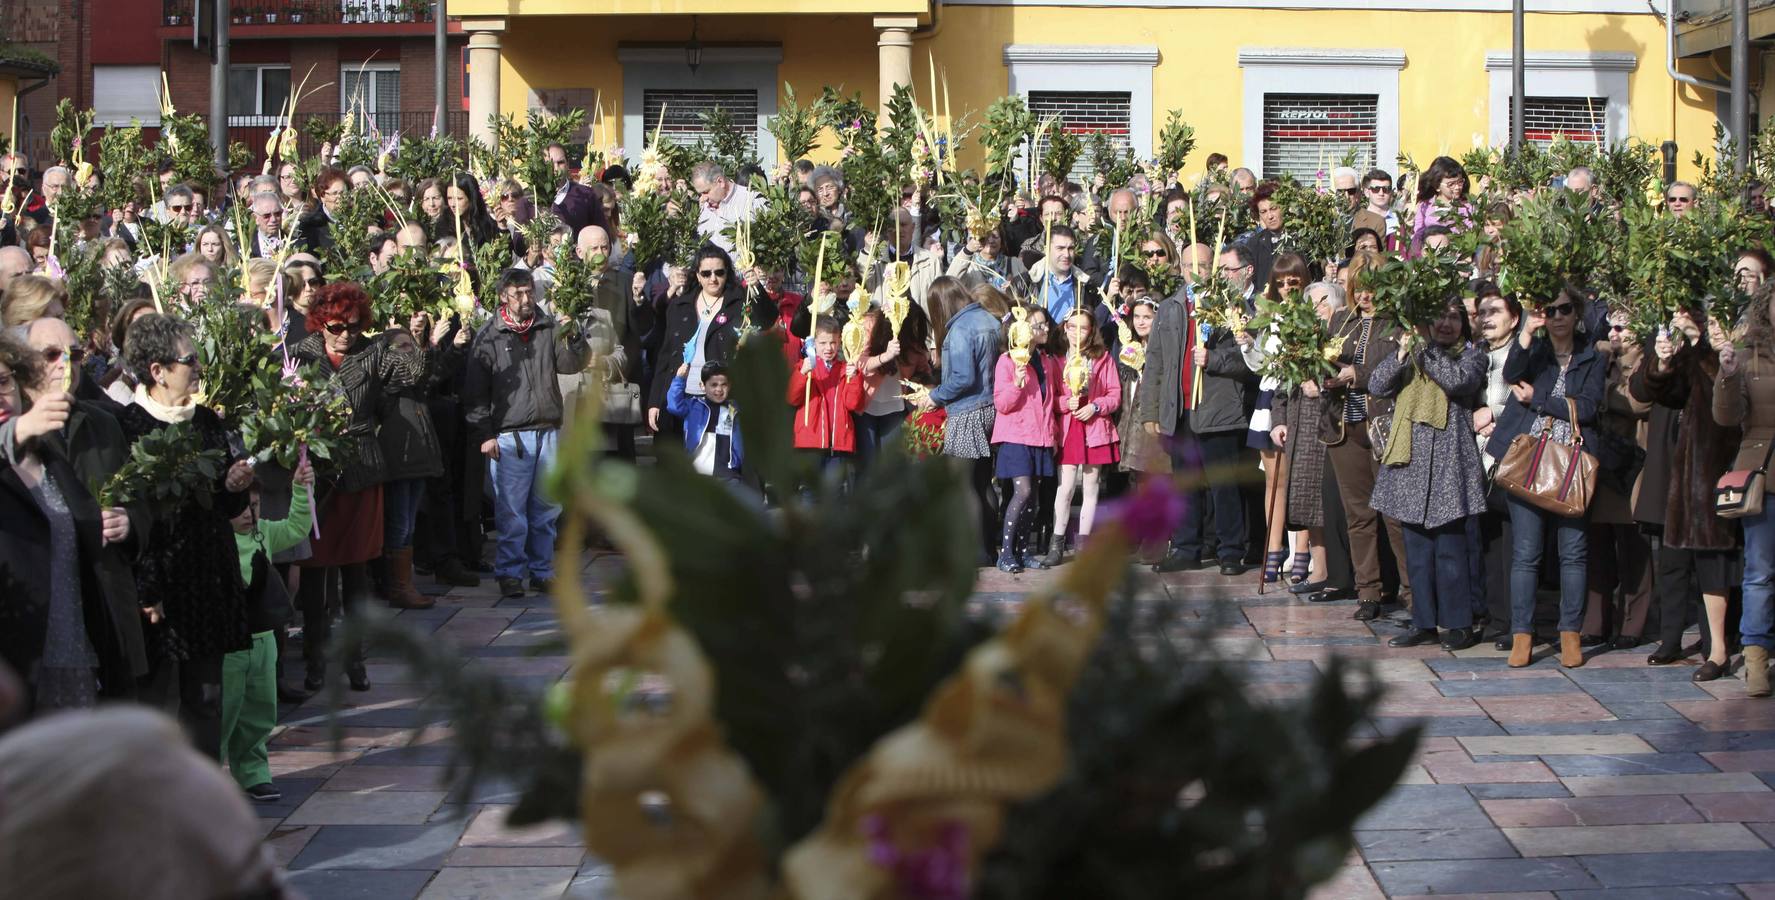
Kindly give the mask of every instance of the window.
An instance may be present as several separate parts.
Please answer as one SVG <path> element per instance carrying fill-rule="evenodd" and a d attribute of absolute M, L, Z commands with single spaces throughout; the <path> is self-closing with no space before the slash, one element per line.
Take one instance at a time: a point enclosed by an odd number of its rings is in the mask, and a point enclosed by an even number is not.
<path fill-rule="evenodd" d="M 231 66 L 229 70 L 229 88 L 228 105 L 231 124 L 238 126 L 268 126 L 276 124 L 276 118 L 287 104 L 290 91 L 290 68 L 286 66 Z"/>
<path fill-rule="evenodd" d="M 360 127 L 368 131 L 392 134 L 400 129 L 400 75 L 398 65 L 380 65 L 348 64 L 342 66 L 340 84 L 341 114 L 350 114 L 355 110 L 361 113 Z"/>
<path fill-rule="evenodd" d="M 1360 171 L 1374 167 L 1377 156 L 1378 95 L 1369 94 L 1271 94 L 1264 95 L 1263 122 L 1263 176 L 1269 179 L 1288 173 L 1309 182 L 1321 171 L 1328 171 L 1339 164 L 1353 151 L 1355 168 Z"/>
<path fill-rule="evenodd" d="M 98 126 L 114 125 L 128 126 L 133 118 L 150 127 L 159 125 L 159 105 L 160 71 L 157 66 L 119 66 L 94 65 L 93 72 L 94 124 Z"/>
<path fill-rule="evenodd" d="M 1080 137 L 1084 151 L 1073 166 L 1071 180 L 1088 185 L 1091 173 L 1090 144 L 1092 134 L 1107 134 L 1119 149 L 1130 148 L 1132 94 L 1126 91 L 1031 91 L 1027 98 L 1029 109 L 1039 122 L 1058 115 L 1062 127 Z M 1038 153 L 1046 154 L 1045 138 Z"/>
<path fill-rule="evenodd" d="M 656 129 L 679 145 L 693 145 L 707 138 L 703 125 L 703 113 L 719 108 L 727 112 L 738 130 L 745 136 L 749 147 L 757 150 L 757 128 L 752 124 L 758 121 L 758 91 L 752 90 L 693 89 L 688 90 L 646 89 L 643 96 L 643 120 L 649 140 Z M 663 127 L 660 126 L 662 111 L 665 117 Z"/>
<path fill-rule="evenodd" d="M 1526 98 L 1524 113 L 1524 140 L 1541 144 L 1552 144 L 1560 135 L 1574 142 L 1604 143 L 1606 134 L 1606 112 L 1609 104 L 1605 97 L 1530 97 Z M 1514 112 L 1514 96 L 1507 100 L 1507 115 Z"/>

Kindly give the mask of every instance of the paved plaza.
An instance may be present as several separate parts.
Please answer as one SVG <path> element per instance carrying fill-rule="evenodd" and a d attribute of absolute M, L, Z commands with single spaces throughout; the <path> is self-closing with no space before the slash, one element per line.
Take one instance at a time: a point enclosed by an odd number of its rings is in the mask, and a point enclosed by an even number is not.
<path fill-rule="evenodd" d="M 1314 900 L 1458 895 L 1513 900 L 1565 898 L 1775 898 L 1775 701 L 1746 700 L 1737 677 L 1693 685 L 1690 666 L 1646 667 L 1648 648 L 1595 655 L 1582 669 L 1563 670 L 1544 646 L 1531 667 L 1511 671 L 1488 643 L 1454 655 L 1433 647 L 1394 650 L 1383 645 L 1398 629 L 1353 621 L 1351 604 L 1309 605 L 1282 593 L 1256 597 L 1254 580 L 1201 572 L 1167 576 L 1159 583 L 1197 614 L 1226 613 L 1213 627 L 1213 645 L 1230 657 L 1248 660 L 1253 689 L 1276 699 L 1297 696 L 1332 655 L 1369 661 L 1389 690 L 1372 726 L 1381 733 L 1423 721 L 1428 738 L 1396 790 L 1357 827 L 1358 852 Z M 418 706 L 427 689 L 398 666 L 371 663 L 372 692 L 347 695 L 342 749 L 329 745 L 323 697 L 285 710 L 272 742 L 272 766 L 285 800 L 258 807 L 263 829 L 295 885 L 312 900 L 490 898 L 613 899 L 608 870 L 585 854 L 574 825 L 509 830 L 502 822 L 516 796 L 497 784 L 455 805 L 438 785 L 450 738 L 449 723 Z M 535 656 L 535 648 L 559 635 L 548 597 L 499 600 L 490 580 L 485 588 L 451 590 L 435 609 L 399 615 L 503 675 L 542 684 L 567 672 L 565 656 Z M 988 569 L 976 588 L 987 602 L 1011 601 L 1052 574 L 1010 576 Z M 605 555 L 588 563 L 586 578 L 595 589 L 621 562 Z M 417 746 L 407 745 L 419 725 L 429 726 Z"/>

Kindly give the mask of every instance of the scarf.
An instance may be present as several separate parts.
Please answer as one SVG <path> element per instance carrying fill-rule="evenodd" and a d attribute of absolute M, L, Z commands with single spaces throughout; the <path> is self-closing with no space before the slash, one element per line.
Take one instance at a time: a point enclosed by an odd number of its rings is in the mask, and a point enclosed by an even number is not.
<path fill-rule="evenodd" d="M 145 385 L 137 385 L 132 400 L 157 420 L 169 424 L 177 424 L 192 421 L 198 405 L 193 401 L 180 406 L 169 406 L 152 399 Z"/>
<path fill-rule="evenodd" d="M 1437 430 L 1446 430 L 1448 422 L 1448 399 L 1444 390 L 1426 375 L 1414 360 L 1412 377 L 1396 399 L 1389 436 L 1381 463 L 1390 466 L 1403 466 L 1411 463 L 1413 425 L 1419 422 Z"/>
<path fill-rule="evenodd" d="M 497 311 L 502 322 L 526 344 L 530 337 L 528 333 L 537 321 L 534 312 L 531 317 L 520 324 L 511 318 L 509 311 L 502 304 Z"/>

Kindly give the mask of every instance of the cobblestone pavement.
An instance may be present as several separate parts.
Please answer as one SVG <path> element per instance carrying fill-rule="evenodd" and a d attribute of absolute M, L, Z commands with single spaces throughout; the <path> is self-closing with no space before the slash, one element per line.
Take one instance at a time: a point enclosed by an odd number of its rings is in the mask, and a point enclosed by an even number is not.
<path fill-rule="evenodd" d="M 1394 793 L 1357 826 L 1358 851 L 1314 899 L 1463 895 L 1513 900 L 1565 898 L 1775 898 L 1775 701 L 1746 700 L 1737 677 L 1696 685 L 1689 666 L 1646 667 L 1647 648 L 1594 655 L 1582 669 L 1566 670 L 1541 646 L 1531 667 L 1511 671 L 1488 643 L 1454 655 L 1436 648 L 1392 649 L 1383 645 L 1398 629 L 1353 621 L 1351 604 L 1308 605 L 1285 594 L 1256 597 L 1254 580 L 1204 572 L 1165 576 L 1162 586 L 1197 610 L 1223 610 L 1213 644 L 1228 656 L 1249 660 L 1253 689 L 1278 698 L 1296 696 L 1333 654 L 1369 661 L 1390 690 L 1373 724 L 1382 733 L 1422 720 L 1429 737 Z M 398 667 L 371 662 L 372 692 L 347 695 L 342 749 L 332 749 L 322 700 L 284 709 L 270 758 L 284 801 L 257 807 L 266 836 L 296 886 L 312 899 L 610 898 L 608 871 L 584 853 L 575 825 L 509 829 L 502 822 L 515 796 L 497 785 L 454 805 L 438 785 L 450 731 L 417 705 L 427 689 Z M 449 591 L 434 610 L 401 613 L 401 618 L 457 645 L 484 667 L 541 684 L 564 674 L 565 656 L 534 656 L 532 648 L 558 633 L 547 597 L 502 601 L 489 586 Z M 1016 598 L 1049 574 L 1006 576 L 988 569 L 976 589 L 989 601 Z M 594 584 L 618 563 L 607 555 L 588 564 L 587 579 Z M 417 746 L 406 746 L 420 725 L 428 726 Z"/>

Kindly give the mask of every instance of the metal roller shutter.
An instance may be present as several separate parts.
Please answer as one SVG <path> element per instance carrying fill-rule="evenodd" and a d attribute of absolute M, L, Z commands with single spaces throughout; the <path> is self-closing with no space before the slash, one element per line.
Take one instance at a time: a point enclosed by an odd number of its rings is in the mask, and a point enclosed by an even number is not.
<path fill-rule="evenodd" d="M 1374 166 L 1377 152 L 1378 95 L 1294 94 L 1269 93 L 1264 95 L 1263 128 L 1263 176 L 1269 179 L 1288 173 L 1304 180 L 1311 180 L 1317 172 L 1335 167 L 1352 148 L 1356 151 L 1354 166 L 1360 172 Z"/>
<path fill-rule="evenodd" d="M 757 90 L 667 90 L 646 89 L 643 98 L 643 120 L 646 136 L 650 140 L 656 128 L 679 145 L 694 145 L 708 138 L 701 122 L 704 112 L 717 108 L 725 109 L 755 152 L 757 144 L 756 127 L 758 112 Z M 662 108 L 665 112 L 664 126 L 659 126 Z"/>
<path fill-rule="evenodd" d="M 1131 119 L 1131 92 L 1065 91 L 1031 91 L 1027 99 L 1029 109 L 1039 122 L 1057 114 L 1066 130 L 1078 135 L 1085 144 L 1085 151 L 1072 168 L 1071 179 L 1082 184 L 1089 183 L 1091 171 L 1089 148 L 1090 134 L 1101 133 L 1109 135 L 1120 149 L 1130 147 Z"/>
<path fill-rule="evenodd" d="M 1524 140 L 1549 145 L 1561 135 L 1574 142 L 1603 143 L 1606 139 L 1606 121 L 1607 99 L 1602 97 L 1527 97 L 1524 111 Z M 1510 97 L 1509 108 L 1513 112 L 1514 97 Z"/>

